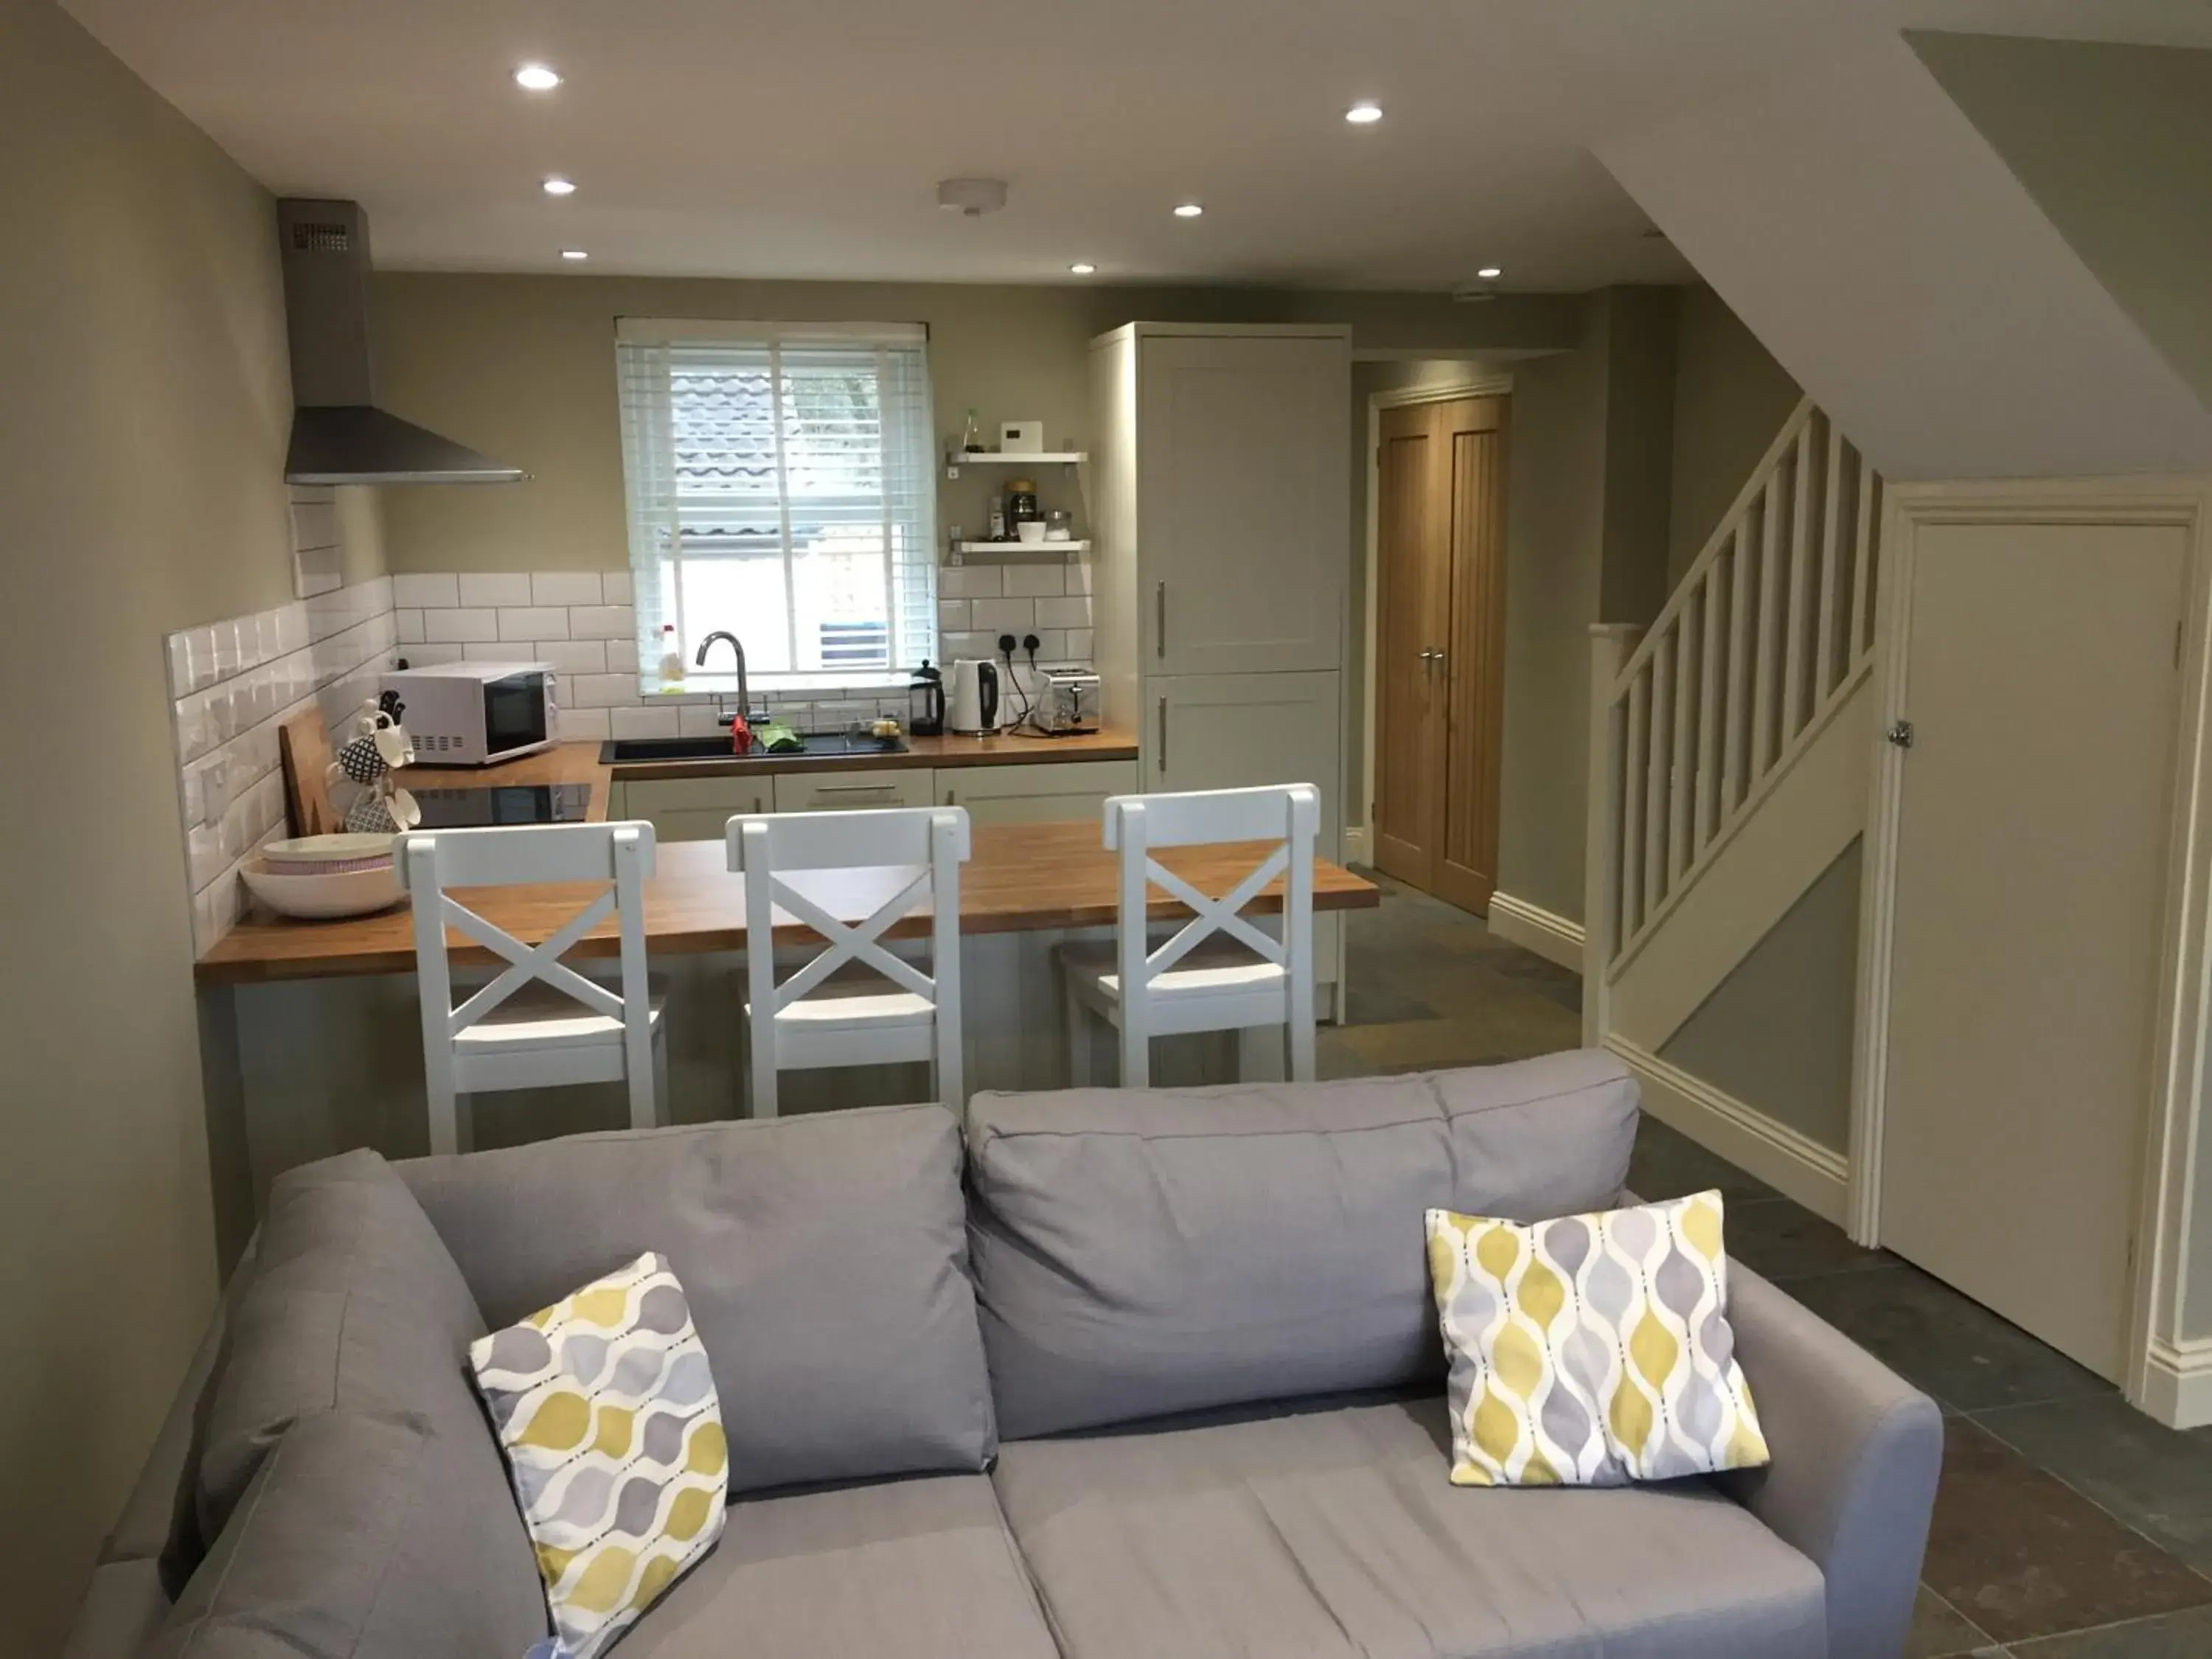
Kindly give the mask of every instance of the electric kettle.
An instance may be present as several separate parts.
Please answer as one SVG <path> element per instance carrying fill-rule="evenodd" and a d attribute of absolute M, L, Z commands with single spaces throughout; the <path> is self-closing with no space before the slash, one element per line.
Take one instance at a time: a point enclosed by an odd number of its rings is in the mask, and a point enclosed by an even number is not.
<path fill-rule="evenodd" d="M 998 724 L 1000 679 L 997 665 L 986 659 L 957 659 L 951 665 L 946 701 L 948 728 L 956 732 L 979 733 L 994 730 Z"/>

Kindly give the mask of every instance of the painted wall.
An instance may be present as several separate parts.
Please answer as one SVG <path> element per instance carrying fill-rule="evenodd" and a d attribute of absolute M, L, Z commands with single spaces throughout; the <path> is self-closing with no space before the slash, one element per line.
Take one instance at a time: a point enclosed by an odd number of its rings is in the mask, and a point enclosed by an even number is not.
<path fill-rule="evenodd" d="M 1670 592 L 1712 533 L 1803 394 L 1795 380 L 1711 288 L 1698 283 L 1680 290 L 1676 315 L 1670 503 L 1668 515 L 1668 586 Z"/>
<path fill-rule="evenodd" d="M 2212 51 L 2027 38 L 1914 33 L 1908 44 L 2075 251 L 2209 409 L 2212 404 Z"/>
<path fill-rule="evenodd" d="M 1834 1152 L 1848 1147 L 1862 844 L 1856 839 L 1664 1045 L 1660 1056 Z"/>
<path fill-rule="evenodd" d="M 290 533 L 282 471 L 290 410 L 272 200 L 204 137 L 45 0 L 0 1 L 0 608 L 12 631 L 0 665 L 0 772 L 34 788 L 56 813 L 0 817 L 0 908 L 15 948 L 0 1012 L 7 1158 L 0 1165 L 0 1253 L 9 1274 L 9 1365 L 0 1366 L 0 1457 L 10 1489 L 0 1528 L 0 1593 L 10 1652 L 52 1653 L 209 1312 L 217 1281 L 192 985 L 190 916 L 166 684 L 165 632 L 289 599 Z"/>
<path fill-rule="evenodd" d="M 1088 340 L 1129 319 L 1253 322 L 1334 321 L 1352 324 L 1357 348 L 1371 353 L 1568 344 L 1577 325 L 1577 303 L 1565 296 L 1523 296 L 1466 307 L 1442 296 L 1151 289 L 812 283 L 380 273 L 372 289 L 381 396 L 392 411 L 529 470 L 530 483 L 507 488 L 390 491 L 386 502 L 386 544 L 394 571 L 616 569 L 628 563 L 613 349 L 614 322 L 620 316 L 783 320 L 920 321 L 928 325 L 938 428 L 949 440 L 974 406 L 987 426 L 1003 419 L 1042 419 L 1049 443 L 1088 441 Z M 990 481 L 971 468 L 959 482 L 940 484 L 939 524 L 981 527 Z M 1073 487 L 1049 476 L 1039 478 L 1042 495 Z"/>
<path fill-rule="evenodd" d="M 1886 477 L 1894 480 L 2197 471 L 2212 465 L 2212 413 L 2154 345 L 1903 39 L 1881 38 L 1698 104 L 1650 131 L 1621 135 L 1597 146 L 1598 158 Z M 2172 159 L 2182 183 L 2202 170 L 2202 147 Z M 2089 178 L 2132 179 L 2106 168 Z"/>

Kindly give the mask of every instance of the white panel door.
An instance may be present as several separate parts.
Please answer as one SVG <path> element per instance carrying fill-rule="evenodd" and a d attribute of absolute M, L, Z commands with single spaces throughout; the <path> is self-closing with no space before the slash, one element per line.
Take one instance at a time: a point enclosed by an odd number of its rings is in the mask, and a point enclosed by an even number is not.
<path fill-rule="evenodd" d="M 1199 790 L 1310 781 L 1322 795 L 1321 855 L 1334 860 L 1340 856 L 1341 815 L 1339 675 L 1322 672 L 1156 677 L 1146 684 L 1152 714 L 1143 738 L 1138 788 L 1144 792 Z"/>
<path fill-rule="evenodd" d="M 2158 526 L 1934 524 L 1918 527 L 1910 590 L 1904 709 L 1915 731 L 1901 767 L 1881 1168 L 1881 1242 L 2108 1378 L 2118 1376 L 2130 1293 L 2128 1252 L 2147 1103 L 2178 708 L 2177 639 L 2187 532 Z"/>
<path fill-rule="evenodd" d="M 1349 554 L 1350 377 L 1347 343 L 1342 338 L 1146 336 L 1140 345 L 1138 422 L 1139 625 L 1144 670 L 1152 675 L 1333 670 L 1340 665 Z"/>

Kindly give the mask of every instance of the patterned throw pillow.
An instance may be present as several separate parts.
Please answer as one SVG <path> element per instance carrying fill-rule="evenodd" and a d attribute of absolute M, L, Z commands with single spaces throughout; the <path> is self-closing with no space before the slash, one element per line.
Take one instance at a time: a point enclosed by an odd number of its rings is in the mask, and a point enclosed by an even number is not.
<path fill-rule="evenodd" d="M 1747 1384 L 1732 1356 L 1721 1194 L 1711 1190 L 1668 1202 L 1524 1224 L 1431 1209 L 1426 1215 L 1431 1276 L 1449 1364 L 1449 1398 L 1454 1446 L 1453 1483 L 1466 1486 L 1614 1485 L 1765 1465 L 1770 1458 Z"/>
<path fill-rule="evenodd" d="M 532 1540 L 563 1659 L 591 1659 L 632 1623 L 717 1540 L 724 1522 L 728 1476 L 726 1447 L 714 1381 L 683 1290 L 664 1257 L 651 1253 L 556 1304 L 472 1345 L 469 1357 L 508 1464 L 510 1478 Z"/>

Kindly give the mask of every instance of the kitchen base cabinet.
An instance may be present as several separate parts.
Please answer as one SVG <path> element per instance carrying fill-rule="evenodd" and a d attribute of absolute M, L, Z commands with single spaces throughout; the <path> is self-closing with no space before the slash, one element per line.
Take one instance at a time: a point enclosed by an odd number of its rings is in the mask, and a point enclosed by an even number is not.
<path fill-rule="evenodd" d="M 698 778 L 639 780 L 613 784 L 610 798 L 610 818 L 650 821 L 659 842 L 724 840 L 727 818 L 734 814 L 775 811 L 772 792 L 773 779 L 767 777 L 719 776 Z"/>
<path fill-rule="evenodd" d="M 783 813 L 924 806 L 933 804 L 935 773 L 921 769 L 792 772 L 774 776 L 774 811 Z"/>
<path fill-rule="evenodd" d="M 1102 823 L 1103 802 L 1110 796 L 1134 793 L 1139 787 L 1139 769 L 1134 760 L 1081 763 L 1043 763 L 1009 766 L 939 769 L 937 796 L 941 804 L 963 806 L 977 824 L 1086 821 Z"/>

